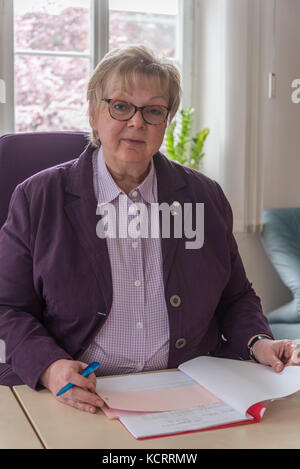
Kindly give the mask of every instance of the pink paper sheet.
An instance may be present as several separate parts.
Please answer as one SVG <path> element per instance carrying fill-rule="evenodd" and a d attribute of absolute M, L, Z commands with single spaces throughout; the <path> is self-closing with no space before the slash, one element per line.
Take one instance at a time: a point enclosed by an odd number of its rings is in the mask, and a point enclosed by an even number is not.
<path fill-rule="evenodd" d="M 183 409 L 195 407 L 201 405 L 207 405 L 212 403 L 221 402 L 218 398 L 198 384 L 188 386 L 182 386 L 171 389 L 148 390 L 140 391 L 126 391 L 126 392 L 111 390 L 97 391 L 100 396 L 105 402 L 110 409 L 114 409 L 139 412 L 159 412 Z"/>

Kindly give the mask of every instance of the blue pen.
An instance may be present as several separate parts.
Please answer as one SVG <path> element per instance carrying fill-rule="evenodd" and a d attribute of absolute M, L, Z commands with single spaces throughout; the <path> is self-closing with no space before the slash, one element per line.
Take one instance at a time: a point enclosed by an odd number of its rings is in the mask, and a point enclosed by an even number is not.
<path fill-rule="evenodd" d="M 87 366 L 81 374 L 81 375 L 85 377 L 87 376 L 94 371 L 100 366 L 100 363 L 96 362 L 93 362 Z M 69 383 L 63 387 L 56 395 L 56 396 L 60 396 L 74 386 L 74 384 L 70 383 Z"/>

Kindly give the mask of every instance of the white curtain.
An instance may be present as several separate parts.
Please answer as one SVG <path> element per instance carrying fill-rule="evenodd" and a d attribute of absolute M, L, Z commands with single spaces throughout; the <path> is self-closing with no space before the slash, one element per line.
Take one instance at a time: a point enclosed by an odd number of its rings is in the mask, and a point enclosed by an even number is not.
<path fill-rule="evenodd" d="M 3 92 L 0 101 L 0 136 L 9 132 L 13 132 L 14 128 L 14 88 L 13 84 L 14 78 L 14 57 L 13 50 L 14 52 L 13 39 L 13 0 L 0 0 L 0 90 Z"/>
<path fill-rule="evenodd" d="M 223 35 L 222 50 L 222 94 L 220 133 L 220 172 L 223 188 L 232 205 L 235 218 L 235 231 L 241 232 L 250 231 L 259 231 L 261 226 L 261 213 L 263 199 L 262 174 L 263 167 L 260 140 L 261 97 L 263 92 L 264 80 L 261 74 L 261 32 L 262 12 L 260 6 L 260 0 L 222 0 Z"/>
<path fill-rule="evenodd" d="M 198 74 L 199 80 L 200 95 L 198 103 L 201 116 L 198 125 L 202 127 L 209 127 L 211 131 L 205 145 L 205 171 L 208 175 L 219 182 L 231 204 L 234 216 L 234 232 L 253 232 L 261 230 L 261 216 L 263 199 L 262 174 L 263 169 L 261 145 L 261 95 L 264 90 L 264 78 L 261 72 L 262 49 L 261 32 L 263 19 L 261 0 L 196 0 L 201 10 L 202 38 L 197 44 L 200 63 Z"/>

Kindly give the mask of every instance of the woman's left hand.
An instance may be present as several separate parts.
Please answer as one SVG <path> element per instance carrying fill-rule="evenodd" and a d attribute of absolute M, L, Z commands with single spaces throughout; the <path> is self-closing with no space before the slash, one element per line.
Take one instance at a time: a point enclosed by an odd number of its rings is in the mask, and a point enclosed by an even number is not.
<path fill-rule="evenodd" d="M 294 340 L 279 340 L 261 339 L 256 342 L 253 347 L 252 351 L 258 361 L 262 364 L 272 366 L 275 372 L 281 372 L 285 366 L 294 365 L 300 365 L 300 350 Z"/>

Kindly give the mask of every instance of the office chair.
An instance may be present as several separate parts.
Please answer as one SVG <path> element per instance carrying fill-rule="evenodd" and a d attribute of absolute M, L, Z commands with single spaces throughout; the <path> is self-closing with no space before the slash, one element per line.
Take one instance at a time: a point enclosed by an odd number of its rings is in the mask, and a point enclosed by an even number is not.
<path fill-rule="evenodd" d="M 16 186 L 23 181 L 34 174 L 42 170 L 71 160 L 79 156 L 87 145 L 87 134 L 83 132 L 44 132 L 28 133 L 8 134 L 0 137 L 0 230 L 6 219 L 11 196 Z"/>
<path fill-rule="evenodd" d="M 38 133 L 30 133 L 8 134 L 0 137 L 0 230 L 6 219 L 11 196 L 16 186 L 23 181 L 34 174 L 42 170 L 74 159 L 79 156 L 88 144 L 87 138 L 87 134 L 82 132 L 50 132 Z M 4 363 L 0 363 L 0 374 L 2 382 L 9 386 L 17 384 L 22 384 L 10 370 L 10 366 Z"/>

